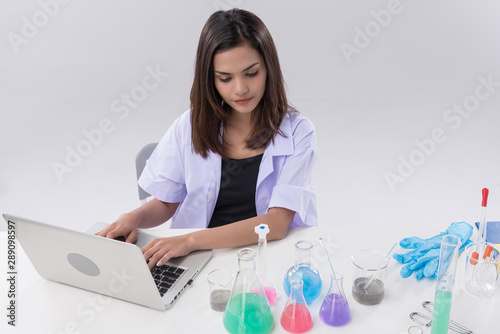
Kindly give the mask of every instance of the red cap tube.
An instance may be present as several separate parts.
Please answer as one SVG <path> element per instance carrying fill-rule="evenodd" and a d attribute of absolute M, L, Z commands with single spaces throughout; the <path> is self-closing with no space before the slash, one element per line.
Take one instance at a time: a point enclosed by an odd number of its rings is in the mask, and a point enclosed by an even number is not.
<path fill-rule="evenodd" d="M 483 188 L 482 191 L 482 206 L 485 207 L 487 206 L 487 202 L 489 191 L 487 188 Z"/>
<path fill-rule="evenodd" d="M 476 265 L 478 262 L 479 254 L 477 252 L 473 252 L 471 256 L 470 260 L 469 260 L 472 265 Z"/>

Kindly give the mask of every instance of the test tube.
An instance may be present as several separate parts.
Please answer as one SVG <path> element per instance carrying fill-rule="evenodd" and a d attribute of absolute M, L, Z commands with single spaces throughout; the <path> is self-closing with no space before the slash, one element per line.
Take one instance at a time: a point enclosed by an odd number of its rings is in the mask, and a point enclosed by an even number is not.
<path fill-rule="evenodd" d="M 452 299 L 452 295 L 455 278 L 459 249 L 461 245 L 461 239 L 454 235 L 449 234 L 441 236 L 441 244 L 438 270 L 432 323 L 431 334 L 444 334 L 448 333 L 448 328 L 450 316 Z"/>

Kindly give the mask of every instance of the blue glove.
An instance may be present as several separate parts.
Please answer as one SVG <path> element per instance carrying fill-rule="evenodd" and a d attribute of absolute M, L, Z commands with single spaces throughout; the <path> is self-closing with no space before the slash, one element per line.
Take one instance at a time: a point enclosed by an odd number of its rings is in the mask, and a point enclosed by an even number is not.
<path fill-rule="evenodd" d="M 400 263 L 405 264 L 400 271 L 400 275 L 405 279 L 415 273 L 415 278 L 419 280 L 424 277 L 432 278 L 436 278 L 439 262 L 441 237 L 446 234 L 452 234 L 460 238 L 461 241 L 460 254 L 471 241 L 470 238 L 473 230 L 472 226 L 464 222 L 458 222 L 450 225 L 446 231 L 428 239 L 423 239 L 416 237 L 406 238 L 400 241 L 400 247 L 407 249 L 415 249 L 404 254 L 394 254 L 393 257 Z"/>

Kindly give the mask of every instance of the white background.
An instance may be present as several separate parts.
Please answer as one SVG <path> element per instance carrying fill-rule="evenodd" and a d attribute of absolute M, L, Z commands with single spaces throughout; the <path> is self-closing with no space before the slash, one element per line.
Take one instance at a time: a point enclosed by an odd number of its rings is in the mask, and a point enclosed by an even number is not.
<path fill-rule="evenodd" d="M 61 4 L 54 0 L 28 1 L 1 0 L 0 8 L 0 211 L 83 230 L 96 221 L 112 222 L 118 215 L 139 205 L 135 180 L 135 155 L 145 144 L 159 140 L 175 118 L 188 108 L 196 48 L 202 26 L 213 11 L 234 5 L 254 12 L 265 22 L 276 43 L 291 103 L 315 123 L 318 135 L 319 155 L 313 178 L 318 197 L 319 224 L 395 224 L 436 223 L 438 233 L 454 221 L 474 222 L 479 219 L 482 187 L 488 187 L 491 193 L 488 210 L 488 219 L 500 221 L 500 86 L 499 1 L 296 1 L 292 0 L 274 1 L 228 0 L 211 1 L 70 1 Z M 113 130 L 103 136 L 71 170 L 58 178 L 53 163 L 65 164 L 69 148 L 75 150 L 86 140 L 84 132 L 95 129 L 108 118 Z M 113 106 L 122 105 L 121 96 L 137 92 L 148 73 L 147 68 L 169 73 L 127 116 L 113 112 Z M 495 82 L 496 86 L 478 89 L 488 98 L 476 99 L 479 77 Z M 467 118 L 446 111 L 463 103 L 470 103 Z M 444 142 L 428 144 L 435 129 L 440 129 Z M 391 186 L 387 173 L 404 175 Z M 345 54 L 340 47 L 348 45 L 358 53 Z M 417 141 L 428 143 L 426 155 L 417 145 Z"/>

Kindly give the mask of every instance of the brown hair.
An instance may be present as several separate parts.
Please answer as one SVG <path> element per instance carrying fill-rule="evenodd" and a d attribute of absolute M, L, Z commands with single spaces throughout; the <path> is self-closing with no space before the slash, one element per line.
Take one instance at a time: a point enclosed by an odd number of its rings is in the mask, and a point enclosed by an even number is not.
<path fill-rule="evenodd" d="M 190 96 L 191 104 L 192 143 L 195 152 L 206 158 L 209 151 L 219 154 L 223 159 L 227 159 L 227 146 L 221 138 L 220 127 L 225 124 L 231 108 L 224 103 L 215 86 L 214 79 L 214 58 L 216 54 L 248 43 L 248 45 L 258 51 L 263 60 L 267 73 L 266 85 L 264 95 L 252 115 L 255 125 L 246 144 L 248 148 L 253 149 L 267 147 L 277 133 L 283 135 L 279 129 L 282 121 L 290 107 L 287 101 L 284 82 L 275 45 L 271 36 L 265 25 L 255 14 L 239 9 L 232 9 L 227 11 L 218 11 L 212 14 L 206 23 L 201 33 L 197 51 L 194 78 Z"/>

